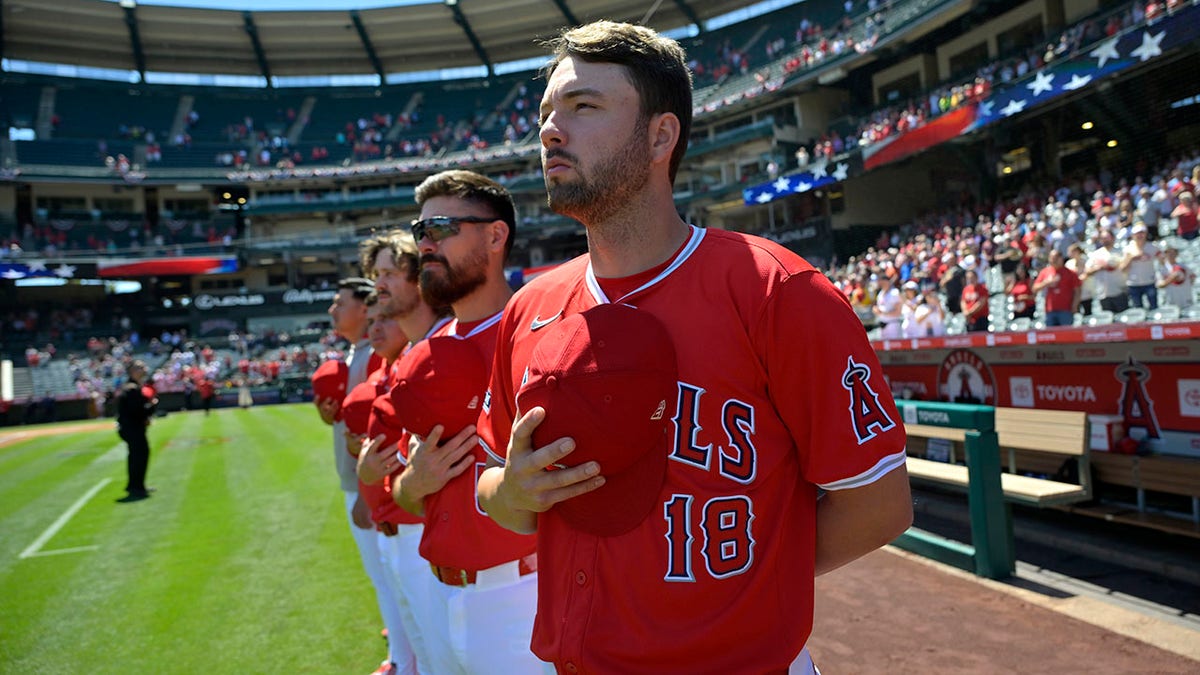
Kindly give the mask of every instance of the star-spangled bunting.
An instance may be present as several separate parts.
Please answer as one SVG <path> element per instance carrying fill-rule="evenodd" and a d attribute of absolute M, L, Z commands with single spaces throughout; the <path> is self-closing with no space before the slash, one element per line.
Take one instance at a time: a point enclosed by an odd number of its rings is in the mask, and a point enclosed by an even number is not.
<path fill-rule="evenodd" d="M 1023 111 L 1027 103 L 1027 101 L 1023 99 L 1012 99 L 1000 112 L 1006 117 L 1010 117 Z"/>
<path fill-rule="evenodd" d="M 1043 70 L 1037 73 L 1033 81 L 1025 85 L 1031 92 L 1035 98 L 1042 93 L 1048 91 L 1053 92 L 1053 88 L 1052 83 L 1054 79 L 1054 75 Z"/>
<path fill-rule="evenodd" d="M 1116 36 L 1100 44 L 1095 50 L 1091 51 L 1088 55 L 1094 58 L 1098 59 L 1098 68 L 1103 68 L 1109 60 L 1117 60 L 1121 58 L 1117 50 L 1117 45 L 1120 38 Z"/>
<path fill-rule="evenodd" d="M 1186 2 L 1181 8 L 1157 21 L 1149 31 L 1144 25 L 1126 30 L 1097 44 L 1089 51 L 1073 58 L 1056 60 L 1025 78 L 1007 83 L 997 83 L 986 99 L 978 102 L 955 133 L 963 135 L 1033 110 L 1065 94 L 1082 90 L 1132 66 L 1152 60 L 1173 49 L 1200 42 L 1200 5 Z M 927 141 L 919 140 L 930 135 L 914 134 L 918 129 L 890 137 L 850 156 L 854 169 L 842 162 L 829 167 L 825 158 L 783 179 L 760 184 L 742 191 L 746 205 L 761 204 L 793 194 L 809 191 L 863 172 L 865 166 L 881 166 L 930 147 Z M 925 124 L 941 123 L 940 116 Z M 861 156 L 863 164 L 856 163 Z"/>
<path fill-rule="evenodd" d="M 0 262 L 0 278 L 7 280 L 16 280 L 38 278 L 54 278 L 63 279 L 86 278 L 94 278 L 97 272 L 95 263 L 75 261 L 73 265 L 63 261 L 55 262 L 52 267 L 46 260 L 24 262 Z"/>
<path fill-rule="evenodd" d="M 826 162 L 811 167 L 809 172 L 802 172 L 778 178 L 770 182 L 743 190 L 744 203 L 748 205 L 763 204 L 794 194 L 802 194 L 823 186 L 848 179 L 850 169 L 850 163 L 838 163 L 832 175 L 828 174 Z"/>
<path fill-rule="evenodd" d="M 1077 74 L 1072 76 L 1072 79 L 1066 84 L 1062 86 L 1062 89 L 1068 91 L 1073 91 L 1081 88 L 1091 82 L 1093 78 L 1091 75 L 1079 75 Z"/>
<path fill-rule="evenodd" d="M 1142 63 L 1162 54 L 1162 50 L 1160 46 L 1163 38 L 1166 34 L 1166 30 L 1161 32 L 1154 37 L 1147 30 L 1142 37 L 1142 44 L 1131 52 L 1131 56 L 1137 56 Z"/>

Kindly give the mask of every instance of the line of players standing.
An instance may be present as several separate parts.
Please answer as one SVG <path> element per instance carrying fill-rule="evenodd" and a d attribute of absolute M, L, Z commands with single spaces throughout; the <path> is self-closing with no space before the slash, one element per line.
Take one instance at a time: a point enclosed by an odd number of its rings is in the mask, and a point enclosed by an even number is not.
<path fill-rule="evenodd" d="M 548 668 L 529 651 L 536 597 L 536 538 L 502 529 L 478 508 L 475 498 L 476 472 L 487 460 L 473 433 L 487 385 L 501 312 L 512 293 L 504 274 L 504 260 L 510 248 L 516 218 L 511 198 L 501 186 L 472 171 L 449 171 L 430 177 L 416 189 L 423 216 L 415 228 L 420 239 L 401 229 L 371 237 L 360 245 L 360 264 L 365 278 L 342 279 L 329 311 L 336 333 L 353 343 L 340 374 L 326 367 L 313 379 L 319 413 L 334 429 L 335 459 L 356 544 L 374 587 L 388 637 L 388 655 L 376 673 L 546 672 Z M 336 397 L 343 376 L 345 398 Z"/>
<path fill-rule="evenodd" d="M 502 186 L 472 171 L 452 170 L 431 176 L 415 189 L 420 215 L 409 231 L 371 239 L 362 247 L 364 279 L 344 280 L 330 309 L 336 331 L 355 343 L 345 366 L 344 400 L 318 392 L 320 416 L 332 425 L 347 512 L 388 629 L 389 655 L 377 672 L 472 673 L 579 673 L 816 672 L 806 646 L 813 624 L 814 579 L 884 545 L 910 525 L 912 517 L 902 423 L 865 332 L 844 297 L 818 270 L 780 246 L 748 235 L 697 228 L 683 221 L 674 206 L 673 183 L 689 137 L 693 99 L 686 55 L 677 43 L 645 27 L 600 21 L 567 31 L 554 42 L 540 114 L 542 157 L 549 207 L 585 226 L 589 253 L 548 272 L 513 294 L 502 272 L 515 230 L 513 202 Z"/>

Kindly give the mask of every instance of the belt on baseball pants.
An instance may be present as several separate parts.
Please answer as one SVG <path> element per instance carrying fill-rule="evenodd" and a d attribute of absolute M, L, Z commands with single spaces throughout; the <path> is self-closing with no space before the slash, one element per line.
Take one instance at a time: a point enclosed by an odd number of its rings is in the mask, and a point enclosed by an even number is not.
<path fill-rule="evenodd" d="M 519 559 L 481 570 L 469 570 L 453 567 L 436 565 L 431 563 L 430 567 L 435 577 L 444 584 L 457 587 L 463 587 L 477 583 L 491 585 L 505 582 L 510 583 L 522 577 L 537 571 L 537 555 L 534 553 Z"/>
<path fill-rule="evenodd" d="M 404 533 L 410 529 L 418 529 L 422 527 L 421 523 L 414 524 L 396 524 L 385 522 L 381 522 L 376 524 L 379 532 L 388 537 L 393 537 L 400 533 Z"/>

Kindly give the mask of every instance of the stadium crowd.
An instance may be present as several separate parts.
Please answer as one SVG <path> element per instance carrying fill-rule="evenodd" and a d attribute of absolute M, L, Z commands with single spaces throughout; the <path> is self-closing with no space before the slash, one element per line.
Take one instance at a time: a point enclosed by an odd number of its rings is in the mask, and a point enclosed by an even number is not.
<path fill-rule="evenodd" d="M 1194 305 L 1195 266 L 1200 260 L 1195 192 L 1200 180 L 1200 149 L 1195 149 L 1159 167 L 1150 178 L 1115 179 L 1108 173 L 1078 176 L 1059 185 L 1028 188 L 1014 198 L 926 214 L 900 229 L 882 235 L 876 245 L 827 271 L 868 326 L 878 326 L 882 338 L 937 336 L 962 327 L 968 332 L 1081 323 L 1094 314 L 1098 320 L 1113 320 L 1130 308 L 1155 311 L 1161 304 L 1174 308 L 1172 316 Z M 1003 297 L 1001 304 L 992 303 L 992 296 Z M 1128 315 L 1145 320 L 1147 314 Z"/>
<path fill-rule="evenodd" d="M 902 104 L 892 104 L 863 115 L 854 133 L 848 133 L 841 143 L 844 151 L 873 144 L 922 125 L 941 115 L 987 97 L 994 85 L 1007 84 L 1039 70 L 1053 61 L 1072 58 L 1098 41 L 1109 38 L 1126 29 L 1156 19 L 1160 12 L 1156 9 L 1161 3 L 1146 3 L 1139 0 L 1122 7 L 1103 11 L 1065 28 L 1058 36 L 1017 47 L 1011 52 L 978 68 L 976 72 L 965 77 L 959 74 L 952 74 L 953 81 L 937 86 L 923 96 L 914 97 Z"/>

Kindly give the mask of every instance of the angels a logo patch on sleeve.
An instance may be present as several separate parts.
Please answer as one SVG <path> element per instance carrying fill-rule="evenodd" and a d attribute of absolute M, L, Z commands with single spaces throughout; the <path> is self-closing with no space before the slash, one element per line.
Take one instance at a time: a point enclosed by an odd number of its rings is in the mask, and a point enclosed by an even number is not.
<path fill-rule="evenodd" d="M 888 415 L 878 400 L 878 394 L 870 387 L 871 370 L 867 365 L 855 362 L 851 356 L 841 379 L 841 384 L 850 394 L 849 410 L 853 429 L 860 445 L 876 437 L 877 434 L 888 431 L 895 427 L 895 423 Z"/>

